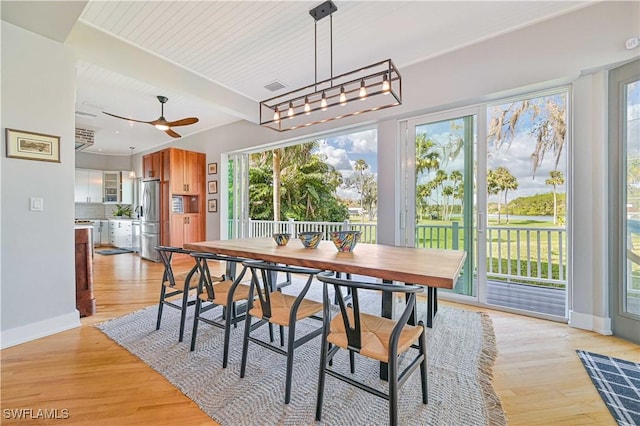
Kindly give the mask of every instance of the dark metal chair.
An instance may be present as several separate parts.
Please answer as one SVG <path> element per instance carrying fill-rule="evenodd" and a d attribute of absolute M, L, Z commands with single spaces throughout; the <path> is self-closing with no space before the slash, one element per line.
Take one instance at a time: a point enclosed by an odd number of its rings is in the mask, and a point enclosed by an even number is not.
<path fill-rule="evenodd" d="M 236 327 L 238 316 L 237 302 L 248 299 L 249 295 L 249 285 L 241 283 L 246 273 L 247 268 L 245 265 L 236 277 L 231 276 L 220 279 L 211 276 L 208 264 L 209 259 L 228 263 L 227 271 L 236 271 L 235 267 L 246 259 L 209 253 L 190 253 L 195 259 L 200 272 L 201 279 L 198 288 L 198 296 L 195 309 L 191 346 L 191 352 L 195 349 L 199 321 L 225 330 L 223 361 L 223 368 L 227 368 L 231 326 Z M 222 306 L 221 322 L 203 315 L 204 313 L 218 306 Z M 229 263 L 235 264 L 230 268 Z"/>
<path fill-rule="evenodd" d="M 424 324 L 411 325 L 415 317 L 416 293 L 423 292 L 423 287 L 416 286 L 370 283 L 334 278 L 325 273 L 316 277 L 324 283 L 323 293 L 324 311 L 321 357 L 316 412 L 316 421 L 321 419 L 325 379 L 327 374 L 389 401 L 389 424 L 398 425 L 398 403 L 399 389 L 419 366 L 421 375 L 422 400 L 425 405 L 428 399 L 427 390 L 426 339 Z M 340 348 L 359 353 L 361 355 L 388 364 L 388 395 L 331 368 L 331 362 Z M 360 311 L 359 290 L 372 290 L 405 294 L 406 304 L 400 318 L 396 321 Z M 333 286 L 340 311 L 334 318 L 330 317 L 329 286 Z M 413 349 L 417 349 L 417 354 L 401 372 L 399 372 L 399 356 Z M 351 289 L 352 304 L 346 305 L 342 290 Z M 353 361 L 351 357 L 351 373 L 353 373 Z M 334 393 L 332 397 L 340 397 Z"/>
<path fill-rule="evenodd" d="M 162 279 L 157 321 L 156 330 L 160 328 L 163 310 L 164 305 L 177 309 L 181 311 L 181 316 L 179 332 L 179 343 L 183 340 L 187 308 L 195 303 L 195 300 L 189 300 L 189 292 L 197 288 L 200 276 L 197 264 L 194 263 L 193 267 L 187 272 L 175 274 L 173 270 L 172 259 L 174 254 L 190 254 L 190 251 L 178 247 L 160 246 L 155 247 L 164 266 L 163 278 Z M 169 298 L 182 294 L 181 302 L 179 305 Z"/>
<path fill-rule="evenodd" d="M 294 349 L 320 335 L 323 327 L 318 328 L 296 339 L 296 322 L 308 318 L 322 320 L 316 314 L 322 310 L 323 304 L 305 298 L 315 275 L 323 271 L 316 269 L 286 266 L 263 262 L 249 261 L 242 264 L 250 269 L 252 275 L 249 297 L 249 302 L 245 325 L 240 378 L 245 376 L 249 342 L 252 342 L 287 357 L 285 396 L 285 403 L 289 404 L 291 397 L 293 361 Z M 277 272 L 306 275 L 307 279 L 304 287 L 297 296 L 284 294 L 277 288 L 276 279 Z M 265 324 L 280 326 L 280 346 L 284 346 L 284 327 L 288 327 L 288 334 L 286 351 L 261 339 L 251 336 L 251 332 Z M 252 324 L 252 317 L 258 318 L 258 322 Z"/>

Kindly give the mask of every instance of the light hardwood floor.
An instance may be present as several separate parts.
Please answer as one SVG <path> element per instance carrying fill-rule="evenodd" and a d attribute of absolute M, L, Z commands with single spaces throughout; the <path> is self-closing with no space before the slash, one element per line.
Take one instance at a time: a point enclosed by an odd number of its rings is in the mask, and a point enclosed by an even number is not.
<path fill-rule="evenodd" d="M 194 425 L 215 423 L 190 400 L 161 376 L 97 330 L 92 325 L 157 303 L 162 267 L 133 255 L 125 254 L 112 256 L 95 255 L 94 266 L 95 295 L 97 302 L 97 315 L 81 319 L 81 327 L 0 351 L 1 367 L 1 424 L 45 424 L 39 421 L 26 422 L 8 418 L 11 412 L 5 410 L 30 409 L 35 416 L 38 409 L 56 409 L 59 418 L 68 413 L 69 419 L 49 420 L 46 424 L 113 425 Z M 575 329 L 563 324 L 461 305 L 454 305 L 461 308 L 487 311 L 493 320 L 499 354 L 494 367 L 494 387 L 501 399 L 510 425 L 616 425 L 592 384 L 574 350 L 582 349 L 640 362 L 640 347 L 619 339 Z M 179 264 L 184 269 L 188 269 L 188 260 Z"/>

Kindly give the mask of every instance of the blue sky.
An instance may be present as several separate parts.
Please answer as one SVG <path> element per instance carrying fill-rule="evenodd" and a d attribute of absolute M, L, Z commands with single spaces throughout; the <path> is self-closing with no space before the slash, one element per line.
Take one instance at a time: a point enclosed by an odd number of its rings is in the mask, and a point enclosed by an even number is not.
<path fill-rule="evenodd" d="M 352 177 L 354 173 L 353 166 L 358 159 L 364 159 L 369 165 L 369 172 L 373 174 L 377 177 L 377 132 L 374 128 L 369 130 L 362 131 L 336 137 L 319 140 L 318 152 L 326 156 L 326 162 L 340 172 L 346 178 Z M 360 199 L 357 191 L 353 188 L 343 187 L 338 188 L 337 192 L 340 197 L 350 199 Z"/>

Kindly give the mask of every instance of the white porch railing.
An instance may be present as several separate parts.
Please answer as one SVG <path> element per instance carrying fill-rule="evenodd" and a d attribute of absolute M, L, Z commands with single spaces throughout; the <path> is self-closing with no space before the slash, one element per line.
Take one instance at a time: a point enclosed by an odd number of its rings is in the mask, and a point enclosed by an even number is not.
<path fill-rule="evenodd" d="M 561 228 L 510 227 L 486 227 L 487 245 L 487 275 L 491 280 L 550 285 L 557 287 L 566 287 L 567 273 L 566 230 Z M 377 227 L 376 223 L 324 222 L 249 220 L 249 237 L 267 237 L 276 232 L 288 232 L 294 237 L 300 232 L 309 231 L 323 231 L 323 239 L 330 240 L 329 233 L 338 230 L 357 230 L 362 232 L 361 242 L 376 243 Z M 415 247 L 443 249 L 459 249 L 464 247 L 464 228 L 456 222 L 450 224 L 420 224 L 416 226 Z"/>

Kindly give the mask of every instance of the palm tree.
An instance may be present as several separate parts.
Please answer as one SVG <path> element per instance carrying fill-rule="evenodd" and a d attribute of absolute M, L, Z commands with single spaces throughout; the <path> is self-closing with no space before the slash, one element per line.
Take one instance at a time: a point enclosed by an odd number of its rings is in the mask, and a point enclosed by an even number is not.
<path fill-rule="evenodd" d="M 497 193 L 502 192 L 504 195 L 504 203 L 505 207 L 506 223 L 509 224 L 508 207 L 508 191 L 517 189 L 519 185 L 516 178 L 511 174 L 509 170 L 504 167 L 499 167 L 494 171 L 489 170 L 487 177 L 488 187 L 488 192 L 496 191 L 492 193 Z M 500 201 L 498 204 L 498 224 L 500 224 Z"/>
<path fill-rule="evenodd" d="M 556 225 L 557 223 L 557 186 L 562 185 L 566 182 L 562 173 L 558 170 L 550 171 L 550 177 L 544 181 L 546 185 L 552 185 L 553 189 L 553 224 Z"/>
<path fill-rule="evenodd" d="M 357 173 L 356 185 L 360 194 L 361 214 L 361 221 L 364 222 L 364 210 L 365 188 L 365 174 L 369 167 L 368 163 L 363 159 L 358 159 L 354 165 L 354 169 Z"/>

